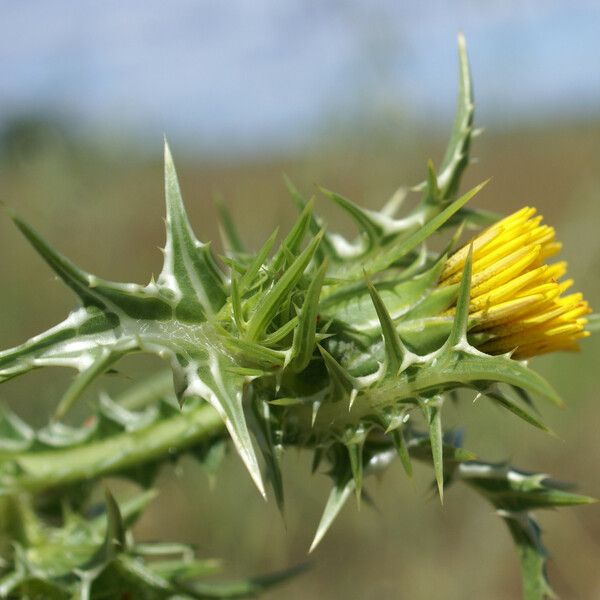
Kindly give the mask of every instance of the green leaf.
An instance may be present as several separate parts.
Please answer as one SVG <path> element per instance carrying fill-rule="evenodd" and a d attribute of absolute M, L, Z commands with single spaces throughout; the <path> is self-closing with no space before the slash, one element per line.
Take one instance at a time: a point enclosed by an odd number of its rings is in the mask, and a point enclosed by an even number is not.
<path fill-rule="evenodd" d="M 316 249 L 321 239 L 322 234 L 318 234 L 307 247 L 294 261 L 287 269 L 271 290 L 265 294 L 255 311 L 250 318 L 245 335 L 246 339 L 250 341 L 258 340 L 279 309 L 282 303 L 287 300 L 292 289 L 303 274 L 313 256 Z"/>
<path fill-rule="evenodd" d="M 90 531 L 103 536 L 105 545 L 110 536 L 117 536 L 120 544 L 124 547 L 124 530 L 132 527 L 140 517 L 151 501 L 155 499 L 157 495 L 156 490 L 148 490 L 129 499 L 122 502 L 118 506 L 110 491 L 107 487 L 105 490 L 106 510 L 89 522 Z"/>
<path fill-rule="evenodd" d="M 350 495 L 355 488 L 355 481 L 349 473 L 348 475 L 335 481 L 334 486 L 331 491 L 326 504 L 325 508 L 309 550 L 309 554 L 315 549 L 329 529 Z"/>
<path fill-rule="evenodd" d="M 383 379 L 376 387 L 370 388 L 366 397 L 371 410 L 381 411 L 392 402 L 402 401 L 406 402 L 419 396 L 424 397 L 462 387 L 472 388 L 475 383 L 479 386 L 485 384 L 504 383 L 513 385 L 558 404 L 560 400 L 553 388 L 538 374 L 530 369 L 523 363 L 511 359 L 504 355 L 490 356 L 471 349 L 451 349 L 446 346 L 429 357 L 424 362 L 415 364 L 412 368 L 404 371 L 394 380 Z"/>
<path fill-rule="evenodd" d="M 90 570 L 99 566 L 102 566 L 113 559 L 126 549 L 125 525 L 118 505 L 108 488 L 105 488 L 106 518 L 106 530 L 103 545 L 85 568 Z"/>
<path fill-rule="evenodd" d="M 0 455 L 5 452 L 19 452 L 29 447 L 34 439 L 34 431 L 12 411 L 2 404 L 0 404 Z"/>
<path fill-rule="evenodd" d="M 470 245 L 458 291 L 456 311 L 447 345 L 451 348 L 463 344 L 467 344 L 467 332 L 469 321 L 470 290 L 471 286 L 472 258 L 472 253 L 473 247 Z"/>
<path fill-rule="evenodd" d="M 123 284 L 108 281 L 86 272 L 81 269 L 68 259 L 60 254 L 31 227 L 17 216 L 12 214 L 13 221 L 38 253 L 63 281 L 68 286 L 76 293 L 85 307 L 96 307 L 115 315 L 133 316 L 139 318 L 146 316 L 153 318 L 163 318 L 171 313 L 171 307 L 167 298 L 160 295 L 160 291 L 151 287 L 144 287 L 134 284 Z"/>
<path fill-rule="evenodd" d="M 548 400 L 558 406 L 562 406 L 562 401 L 555 391 L 545 379 L 522 363 L 511 359 L 505 356 L 477 356 L 461 352 L 457 360 L 452 362 L 459 380 L 469 371 L 472 381 L 483 380 L 490 382 L 500 382 L 507 383 Z"/>
<path fill-rule="evenodd" d="M 256 255 L 253 261 L 249 265 L 240 282 L 239 288 L 241 296 L 244 294 L 256 284 L 256 280 L 260 270 L 264 265 L 278 235 L 278 229 L 276 229 L 266 241 Z"/>
<path fill-rule="evenodd" d="M 89 305 L 103 307 L 104 303 L 103 301 L 89 284 L 91 276 L 59 253 L 47 242 L 30 226 L 19 218 L 15 213 L 11 212 L 10 214 L 15 224 L 39 254 L 64 282 L 68 286 L 75 292 L 85 306 Z"/>
<path fill-rule="evenodd" d="M 503 463 L 496 464 L 475 461 L 459 465 L 459 473 L 462 480 L 487 498 L 496 508 L 515 512 L 564 506 L 573 506 L 593 503 L 595 500 L 587 496 L 572 493 L 564 489 L 564 484 L 558 484 L 549 479 L 547 475 L 517 470 Z"/>
<path fill-rule="evenodd" d="M 363 447 L 367 436 L 367 432 L 363 426 L 359 425 L 346 431 L 344 437 L 344 444 L 347 450 L 355 491 L 357 504 L 360 509 L 360 502 L 362 493 L 363 471 Z"/>
<path fill-rule="evenodd" d="M 357 380 L 348 373 L 348 371 L 341 366 L 330 353 L 321 346 L 319 346 L 319 350 L 323 359 L 331 380 L 332 398 L 334 402 L 351 395 L 358 387 Z"/>
<path fill-rule="evenodd" d="M 315 255 L 318 263 L 322 263 L 326 257 L 333 261 L 341 261 L 342 257 L 338 253 L 327 232 L 322 237 L 322 242 L 316 250 Z M 288 177 L 284 175 L 284 182 L 298 211 L 303 214 L 308 203 L 304 197 L 294 185 Z M 322 230 L 324 230 L 324 223 L 311 211 L 310 220 L 310 229 L 313 235 L 317 235 Z"/>
<path fill-rule="evenodd" d="M 391 433 L 395 448 L 405 473 L 410 477 L 412 477 L 412 463 L 410 459 L 410 455 L 401 427 L 391 432 Z"/>
<path fill-rule="evenodd" d="M 521 568 L 522 582 L 522 600 L 543 600 L 547 598 L 558 598 L 550 586 L 547 578 L 546 565 L 548 555 L 541 539 L 541 530 L 535 519 L 531 515 L 524 513 L 512 513 L 503 511 L 499 514 L 504 520 L 509 530 L 517 549 Z"/>
<path fill-rule="evenodd" d="M 238 278 L 236 274 L 232 272 L 230 289 L 231 297 L 231 307 L 234 320 L 239 332 L 244 332 L 246 325 L 243 310 L 241 296 L 239 289 Z"/>
<path fill-rule="evenodd" d="M 209 317 L 218 312 L 225 302 L 226 296 L 222 274 L 211 256 L 209 245 L 203 244 L 196 239 L 185 211 L 175 168 L 169 147 L 165 140 L 165 181 L 167 238 L 165 247 L 163 268 L 158 280 L 159 284 L 170 289 L 178 300 L 177 314 L 180 318 L 200 321 L 199 314 L 203 314 Z"/>
<path fill-rule="evenodd" d="M 269 339 L 269 337 L 263 339 L 262 343 L 257 343 L 238 338 L 227 336 L 222 340 L 225 347 L 232 352 L 239 355 L 242 361 L 265 369 L 271 369 L 282 366 L 285 361 L 285 352 L 269 348 L 266 344 L 273 340 L 277 340 L 277 335 L 273 338 Z M 225 369 L 231 373 L 244 373 L 244 367 L 238 367 L 233 363 Z M 285 325 L 283 332 L 285 333 L 287 328 Z M 281 333 L 281 330 L 275 333 Z"/>
<path fill-rule="evenodd" d="M 438 183 L 437 177 L 433 163 L 430 159 L 427 165 L 426 196 L 426 201 L 433 204 L 439 203 L 441 200 L 441 192 Z"/>
<path fill-rule="evenodd" d="M 547 579 L 546 570 L 547 553 L 541 541 L 541 530 L 529 511 L 534 509 L 587 504 L 595 501 L 591 498 L 564 491 L 564 486 L 551 481 L 545 475 L 520 471 L 505 464 L 494 464 L 475 461 L 459 465 L 457 472 L 462 480 L 490 501 L 504 520 L 516 545 L 520 560 L 523 585 L 523 600 L 542 600 L 555 597 Z"/>
<path fill-rule="evenodd" d="M 53 417 L 57 420 L 62 419 L 80 397 L 86 389 L 98 376 L 102 374 L 121 357 L 121 354 L 112 352 L 109 348 L 102 348 L 89 367 L 77 376 L 61 399 Z"/>
<path fill-rule="evenodd" d="M 476 459 L 476 455 L 473 453 L 460 447 L 460 440 L 456 439 L 456 432 L 452 431 L 448 431 L 443 434 L 442 443 L 444 469 L 446 482 L 451 474 L 453 474 L 458 464 L 468 461 L 472 461 Z M 425 462 L 432 463 L 433 459 L 433 455 L 431 447 L 431 439 L 429 433 L 419 433 L 412 431 L 408 439 L 407 444 L 411 457 L 420 461 Z"/>
<path fill-rule="evenodd" d="M 464 36 L 459 33 L 458 40 L 460 75 L 459 82 L 459 91 L 455 119 L 449 143 L 441 164 L 438 177 L 438 184 L 440 188 L 442 199 L 448 199 L 457 192 L 462 174 L 468 164 L 469 158 L 469 150 L 473 128 L 474 106 L 472 84 Z"/>
<path fill-rule="evenodd" d="M 80 597 L 99 599 L 118 598 L 131 590 L 139 600 L 167 600 L 174 597 L 175 588 L 166 580 L 157 575 L 147 566 L 140 561 L 124 555 L 118 557 L 111 561 L 90 581 L 89 589 L 82 593 Z"/>
<path fill-rule="evenodd" d="M 283 516 L 284 512 L 284 494 L 283 481 L 280 463 L 280 452 L 281 448 L 277 448 L 275 442 L 274 426 L 271 419 L 271 410 L 269 404 L 259 397 L 255 396 L 252 400 L 252 413 L 254 417 L 253 425 L 254 423 L 253 431 L 262 453 L 265 462 L 268 480 L 271 484 L 279 511 Z"/>
<path fill-rule="evenodd" d="M 368 332 L 377 332 L 380 337 L 380 320 L 363 273 L 363 278 L 359 281 L 341 286 L 333 286 L 325 289 L 320 304 L 320 313 L 323 319 L 331 318 L 349 325 L 356 330 Z M 396 276 L 388 281 L 374 281 L 373 285 L 394 322 L 412 318 L 412 314 L 422 305 L 429 302 L 430 297 L 437 292 L 435 287 L 444 263 L 439 261 L 423 272 L 406 277 L 404 271 L 401 277 Z M 442 311 L 432 312 L 427 309 L 426 316 L 436 315 Z"/>
<path fill-rule="evenodd" d="M 548 433 L 552 433 L 550 429 L 539 420 L 521 407 L 504 394 L 503 394 L 498 391 L 487 388 L 481 391 L 486 396 L 502 407 L 508 410 L 523 420 L 537 428 Z"/>
<path fill-rule="evenodd" d="M 290 368 L 295 372 L 299 372 L 305 369 L 308 365 L 314 353 L 316 342 L 317 321 L 319 310 L 319 300 L 324 278 L 327 268 L 327 261 L 324 261 L 321 265 L 312 279 L 305 295 L 300 311 L 298 325 L 295 330 L 292 348 L 292 359 L 290 363 Z"/>
<path fill-rule="evenodd" d="M 355 222 L 358 227 L 360 233 L 365 235 L 368 240 L 368 244 L 367 249 L 373 248 L 382 236 L 382 229 L 370 213 L 370 212 L 360 207 L 348 199 L 325 188 L 321 188 L 321 192 L 328 198 L 335 203 L 347 213 Z"/>
<path fill-rule="evenodd" d="M 391 432 L 393 442 L 405 472 L 410 477 L 412 477 L 413 471 L 412 464 L 408 447 L 406 443 L 401 426 Z"/>
<path fill-rule="evenodd" d="M 420 405 L 427 422 L 429 430 L 430 445 L 435 477 L 437 485 L 440 501 L 443 505 L 444 481 L 444 453 L 443 434 L 441 418 L 441 403 L 444 399 L 440 397 L 433 397 L 435 398 L 420 401 Z"/>
<path fill-rule="evenodd" d="M 273 271 L 278 271 L 284 264 L 288 255 L 294 257 L 299 251 L 305 236 L 309 230 L 312 217 L 313 206 L 314 202 L 312 200 L 307 202 L 299 217 L 290 231 L 283 241 L 280 249 L 273 258 L 271 267 Z"/>
<path fill-rule="evenodd" d="M 379 320 L 384 341 L 386 362 L 386 376 L 396 376 L 400 370 L 406 350 L 402 342 L 389 313 L 381 297 L 373 285 L 369 283 L 368 286 L 369 292 Z"/>
<path fill-rule="evenodd" d="M 391 246 L 383 249 L 371 258 L 365 261 L 363 267 L 365 271 L 369 274 L 377 273 L 384 270 L 407 254 L 418 246 L 430 236 L 461 208 L 487 184 L 489 180 L 473 188 L 451 204 L 421 227 L 414 233 L 407 238 L 401 239 L 396 243 L 391 244 Z"/>
<path fill-rule="evenodd" d="M 76 309 L 60 324 L 18 346 L 0 352 L 0 382 L 28 372 L 36 368 L 53 365 L 71 367 L 83 372 L 105 349 L 122 349 L 137 342 L 123 335 L 119 338 L 110 331 L 119 325 L 119 321 L 114 315 L 104 314 L 94 307 Z"/>
<path fill-rule="evenodd" d="M 223 420 L 238 452 L 249 472 L 261 495 L 266 496 L 259 466 L 245 418 L 242 399 L 244 386 L 247 380 L 244 376 L 233 373 L 227 368 L 235 365 L 227 355 L 209 350 L 207 358 L 198 367 L 196 373 L 190 371 L 187 394 L 197 395 L 207 400 L 219 414 Z"/>

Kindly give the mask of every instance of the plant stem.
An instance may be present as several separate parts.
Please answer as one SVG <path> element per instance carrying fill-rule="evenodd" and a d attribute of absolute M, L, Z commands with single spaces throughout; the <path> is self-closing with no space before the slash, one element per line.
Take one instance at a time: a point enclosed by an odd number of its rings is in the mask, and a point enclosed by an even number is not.
<path fill-rule="evenodd" d="M 15 477 L 14 482 L 8 481 L 1 486 L 0 493 L 33 492 L 59 487 L 80 481 L 123 471 L 181 451 L 187 448 L 226 434 L 225 426 L 217 412 L 207 404 L 203 403 L 195 407 L 165 419 L 161 419 L 147 427 L 139 430 L 120 433 L 101 440 L 88 442 L 84 445 L 62 449 L 20 453 L 10 457 L 22 471 Z"/>

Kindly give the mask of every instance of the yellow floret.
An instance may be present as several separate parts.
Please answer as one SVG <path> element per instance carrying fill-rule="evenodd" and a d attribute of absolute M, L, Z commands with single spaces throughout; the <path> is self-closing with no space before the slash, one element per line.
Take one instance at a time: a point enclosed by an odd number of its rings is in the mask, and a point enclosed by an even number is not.
<path fill-rule="evenodd" d="M 526 207 L 490 227 L 448 259 L 442 272 L 439 284 L 442 287 L 459 283 L 468 251 L 472 247 L 472 267 L 470 313 L 474 331 L 487 333 L 487 340 L 478 347 L 483 351 L 492 354 L 511 352 L 514 358 L 521 359 L 553 351 L 578 349 L 577 339 L 588 336 L 585 315 L 592 311 L 581 294 L 561 295 L 573 284 L 572 280 L 559 281 L 565 275 L 567 266 L 564 261 L 549 265 L 544 261 L 560 251 L 561 244 L 555 241 L 555 229 L 542 223 L 542 216 L 537 216 L 534 208 Z M 453 314 L 454 308 L 446 313 Z"/>

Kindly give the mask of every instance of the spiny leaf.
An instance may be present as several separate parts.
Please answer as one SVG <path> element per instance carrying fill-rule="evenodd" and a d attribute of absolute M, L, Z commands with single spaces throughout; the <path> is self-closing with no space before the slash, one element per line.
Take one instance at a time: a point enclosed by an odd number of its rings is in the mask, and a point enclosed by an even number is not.
<path fill-rule="evenodd" d="M 81 371 L 85 370 L 98 351 L 110 345 L 123 347 L 131 342 L 124 335 L 120 339 L 108 332 L 120 324 L 114 314 L 107 315 L 93 305 L 73 311 L 62 323 L 16 347 L 0 352 L 0 382 L 30 371 L 38 367 L 55 365 L 71 367 Z M 98 344 L 101 337 L 102 345 Z"/>
<path fill-rule="evenodd" d="M 441 192 L 439 188 L 438 183 L 437 177 L 433 163 L 430 159 L 427 165 L 427 173 L 426 188 L 425 192 L 426 196 L 426 201 L 430 203 L 435 204 L 439 203 L 441 199 Z"/>
<path fill-rule="evenodd" d="M 457 472 L 463 481 L 471 486 L 493 504 L 509 529 L 518 551 L 521 567 L 524 600 L 543 600 L 548 597 L 556 597 L 547 580 L 546 571 L 547 553 L 542 543 L 540 527 L 528 511 L 534 509 L 587 504 L 595 500 L 565 491 L 561 486 L 550 481 L 545 475 L 523 472 L 503 464 L 494 464 L 475 461 L 459 465 Z"/>
<path fill-rule="evenodd" d="M 461 281 L 459 286 L 456 312 L 452 326 L 451 332 L 447 343 L 450 348 L 466 342 L 466 336 L 468 327 L 472 265 L 472 256 L 473 248 L 471 244 L 466 258 Z"/>
<path fill-rule="evenodd" d="M 98 409 L 99 421 L 107 420 L 117 427 L 117 432 L 126 431 L 137 431 L 149 426 L 162 417 L 159 407 L 156 405 L 147 406 L 144 410 L 134 412 L 127 409 L 111 399 L 107 394 L 101 394 Z"/>
<path fill-rule="evenodd" d="M 443 347 L 430 358 L 404 371 L 394 380 L 381 380 L 376 387 L 370 388 L 367 395 L 370 408 L 376 412 L 383 410 L 393 402 L 403 401 L 408 402 L 420 395 L 424 397 L 462 387 L 472 388 L 474 384 L 492 383 L 504 383 L 517 386 L 531 393 L 560 404 L 560 400 L 556 393 L 546 380 L 522 363 L 502 355 L 491 356 L 475 351 Z"/>
<path fill-rule="evenodd" d="M 324 261 L 317 271 L 310 284 L 307 290 L 300 312 L 298 324 L 294 332 L 294 338 L 292 348 L 292 353 L 293 357 L 289 367 L 294 371 L 299 372 L 305 369 L 308 365 L 313 355 L 315 347 L 316 341 L 317 320 L 319 309 L 319 300 L 324 278 L 327 268 L 327 261 Z"/>
<path fill-rule="evenodd" d="M 482 393 L 504 408 L 508 410 L 531 425 L 548 433 L 552 433 L 550 429 L 539 420 L 519 406 L 504 394 L 492 389 L 486 388 Z"/>
<path fill-rule="evenodd" d="M 443 456 L 445 475 L 446 481 L 451 473 L 455 470 L 458 464 L 476 460 L 477 456 L 473 453 L 461 447 L 459 442 L 456 438 L 456 431 L 445 431 L 442 438 L 443 444 Z M 425 462 L 432 463 L 432 458 L 431 441 L 429 433 L 421 433 L 414 431 L 410 431 L 410 436 L 406 443 L 412 458 Z"/>
<path fill-rule="evenodd" d="M 483 495 L 498 508 L 515 512 L 545 508 L 582 505 L 594 503 L 594 499 L 587 496 L 572 493 L 565 490 L 566 485 L 556 483 L 543 474 L 520 471 L 504 463 L 486 463 L 477 461 L 459 465 L 458 472 L 462 480 Z"/>
<path fill-rule="evenodd" d="M 34 431 L 12 411 L 2 404 L 0 404 L 0 452 L 18 452 L 27 449 L 31 444 L 35 435 Z"/>
<path fill-rule="evenodd" d="M 281 304 L 289 298 L 289 294 L 291 290 L 303 274 L 311 259 L 321 239 L 322 234 L 318 234 L 305 249 L 287 269 L 275 285 L 272 290 L 266 293 L 256 310 L 249 320 L 245 336 L 250 341 L 258 339 L 264 332 L 266 328 L 277 312 Z"/>
<path fill-rule="evenodd" d="M 92 566 L 97 562 L 102 564 L 112 559 L 121 552 L 125 550 L 126 543 L 125 534 L 125 527 L 119 507 L 109 489 L 105 487 L 105 495 L 107 522 L 105 538 L 104 543 L 98 555 L 92 561 Z"/>
<path fill-rule="evenodd" d="M 360 507 L 360 502 L 362 494 L 363 470 L 363 448 L 365 441 L 367 432 L 362 425 L 347 431 L 344 437 L 344 444 L 347 450 L 356 496 L 357 505 Z"/>
<path fill-rule="evenodd" d="M 517 549 L 521 568 L 522 582 L 522 600 L 543 600 L 547 598 L 553 599 L 558 598 L 548 583 L 546 571 L 546 565 L 548 554 L 541 540 L 541 530 L 535 519 L 529 513 L 512 513 L 508 511 L 499 511 L 499 515 L 503 518 L 509 530 Z"/>
<path fill-rule="evenodd" d="M 77 376 L 63 396 L 55 412 L 54 419 L 58 420 L 62 419 L 86 389 L 97 377 L 103 373 L 115 362 L 121 357 L 121 354 L 112 352 L 110 348 L 102 348 L 95 358 L 91 365 Z"/>
<path fill-rule="evenodd" d="M 236 338 L 231 336 L 223 337 L 222 342 L 230 351 L 241 356 L 244 362 L 249 363 L 260 368 L 273 369 L 271 368 L 283 366 L 285 359 L 285 352 L 279 350 L 275 350 L 267 346 L 271 340 L 277 341 L 277 335 L 270 339 L 266 338 L 260 343 L 245 340 L 241 338 Z M 236 373 L 241 373 L 244 368 L 231 363 L 226 369 L 229 372 Z M 284 326 L 283 331 L 284 335 L 293 329 L 293 323 L 292 326 Z M 280 334 L 282 330 L 279 330 L 276 334 Z"/>
<path fill-rule="evenodd" d="M 309 554 L 314 550 L 323 538 L 326 533 L 341 510 L 346 501 L 354 489 L 355 483 L 351 475 L 347 476 L 335 482 L 334 486 L 331 491 L 326 504 L 325 508 L 309 550 Z"/>
<path fill-rule="evenodd" d="M 238 453 L 245 464 L 260 493 L 265 497 L 265 492 L 259 465 L 245 418 L 242 399 L 245 377 L 232 373 L 227 367 L 236 366 L 228 356 L 209 349 L 208 355 L 203 364 L 198 367 L 196 374 L 189 374 L 189 383 L 186 393 L 199 396 L 207 400 L 218 412 L 226 426 Z"/>
<path fill-rule="evenodd" d="M 403 344 L 388 311 L 379 294 L 373 285 L 369 283 L 368 287 L 370 295 L 378 316 L 384 341 L 386 361 L 386 376 L 396 376 L 400 370 L 405 353 L 405 349 Z"/>
<path fill-rule="evenodd" d="M 253 431 L 260 447 L 267 469 L 267 476 L 273 489 L 278 508 L 282 515 L 284 511 L 284 494 L 283 481 L 281 472 L 279 452 L 275 444 L 273 428 L 269 404 L 259 397 L 255 396 L 252 400 L 252 412 L 254 419 L 254 423 Z"/>
<path fill-rule="evenodd" d="M 458 41 L 460 73 L 459 84 L 459 92 L 455 119 L 450 140 L 441 164 L 438 179 L 442 198 L 447 199 L 457 192 L 461 176 L 468 163 L 468 153 L 471 139 L 474 108 L 472 84 L 464 36 L 459 33 Z"/>
<path fill-rule="evenodd" d="M 299 317 L 293 317 L 278 329 L 264 337 L 261 343 L 267 347 L 271 347 L 281 343 L 284 340 L 293 332 L 296 330 L 299 322 Z"/>
<path fill-rule="evenodd" d="M 521 363 L 504 356 L 490 356 L 480 357 L 463 355 L 459 361 L 456 369 L 471 368 L 474 381 L 477 377 L 478 373 L 484 375 L 483 379 L 492 382 L 504 382 L 522 390 L 542 397 L 550 401 L 557 406 L 562 407 L 563 403 L 557 393 L 544 378 Z"/>
<path fill-rule="evenodd" d="M 105 496 L 110 495 L 112 500 L 106 502 L 106 511 L 94 519 L 89 525 L 99 532 L 105 533 L 105 540 L 107 536 L 106 532 L 108 528 L 112 527 L 114 532 L 118 533 L 118 539 L 124 543 L 125 539 L 124 530 L 132 527 L 139 519 L 144 511 L 153 500 L 157 497 L 158 493 L 154 490 L 150 489 L 136 495 L 117 504 L 109 489 L 105 488 Z M 115 519 L 117 512 L 120 517 L 121 524 Z M 112 518 L 114 522 L 112 526 L 109 525 Z"/>
<path fill-rule="evenodd" d="M 368 288 L 368 280 L 363 276 L 362 280 L 341 286 L 333 286 L 325 289 L 320 304 L 320 312 L 323 318 L 330 318 L 347 323 L 355 330 L 364 331 L 375 331 L 380 329 L 380 321 Z M 404 271 L 401 278 L 395 277 L 389 281 L 375 281 L 373 284 L 386 307 L 393 321 L 400 321 L 413 316 L 411 315 L 436 292 L 436 285 L 443 266 L 443 261 L 439 261 L 422 272 L 406 276 Z M 427 310 L 426 315 L 440 314 Z"/>
<path fill-rule="evenodd" d="M 380 214 L 393 218 L 397 213 L 406 199 L 409 189 L 405 186 L 400 186 L 385 203 L 380 210 Z"/>
<path fill-rule="evenodd" d="M 331 380 L 332 392 L 332 400 L 336 401 L 352 394 L 353 390 L 357 389 L 357 384 L 356 379 L 349 374 L 335 359 L 330 353 L 321 346 L 319 346 L 319 350 L 323 359 Z"/>
<path fill-rule="evenodd" d="M 487 184 L 489 180 L 476 186 L 459 198 L 417 230 L 414 234 L 405 239 L 401 239 L 398 243 L 393 244 L 388 248 L 381 250 L 373 257 L 365 262 L 363 266 L 364 270 L 370 274 L 379 272 L 387 268 L 419 245 L 439 228 Z"/>
<path fill-rule="evenodd" d="M 164 318 L 171 314 L 172 310 L 168 299 L 160 294 L 160 290 L 147 288 L 134 284 L 125 284 L 108 281 L 86 272 L 58 252 L 31 227 L 14 214 L 13 221 L 38 253 L 63 281 L 68 286 L 75 292 L 85 307 L 96 307 L 112 314 L 132 316 L 136 318 L 144 317 L 149 318 Z"/>
<path fill-rule="evenodd" d="M 407 445 L 403 434 L 402 427 L 399 427 L 391 432 L 392 439 L 398 455 L 405 472 L 410 477 L 412 477 L 413 472 L 411 459 Z"/>
<path fill-rule="evenodd" d="M 434 471 L 441 503 L 443 504 L 444 480 L 444 456 L 443 433 L 441 419 L 441 406 L 442 398 L 438 397 L 431 400 L 421 401 L 421 407 L 426 418 L 429 430 L 429 434 Z"/>
<path fill-rule="evenodd" d="M 225 302 L 226 296 L 222 274 L 213 259 L 208 245 L 198 242 L 192 230 L 183 203 L 178 180 L 170 150 L 165 140 L 165 174 L 166 220 L 167 237 L 165 249 L 163 269 L 158 282 L 174 292 L 178 301 L 177 313 L 181 318 L 199 320 L 198 311 L 209 317 L 217 312 Z"/>
<path fill-rule="evenodd" d="M 231 305 L 233 318 L 239 332 L 244 333 L 246 325 L 243 313 L 243 311 L 240 291 L 239 289 L 238 278 L 236 274 L 232 272 L 231 279 L 231 284 L 230 288 L 231 294 Z"/>
<path fill-rule="evenodd" d="M 315 255 L 317 262 L 322 263 L 326 257 L 332 260 L 338 261 L 342 259 L 338 254 L 333 243 L 331 241 L 329 236 L 326 231 L 323 237 L 322 242 L 316 250 Z M 284 175 L 284 182 L 298 211 L 303 213 L 308 203 L 307 201 L 287 176 Z M 317 235 L 320 231 L 324 229 L 324 224 L 311 210 L 310 221 L 310 229 L 313 235 Z"/>
<path fill-rule="evenodd" d="M 273 246 L 278 233 L 278 229 L 275 230 L 263 245 L 252 262 L 250 264 L 241 279 L 239 287 L 241 295 L 245 294 L 256 282 L 256 278 L 261 268 L 265 263 L 270 252 Z"/>
<path fill-rule="evenodd" d="M 11 216 L 15 224 L 39 254 L 57 274 L 77 295 L 81 300 L 84 305 L 90 305 L 103 307 L 104 303 L 89 285 L 90 275 L 78 267 L 72 262 L 52 248 L 33 228 L 23 221 L 15 214 L 11 212 Z"/>
<path fill-rule="evenodd" d="M 283 241 L 280 249 L 275 255 L 273 259 L 271 268 L 275 271 L 279 270 L 285 262 L 288 255 L 294 257 L 298 252 L 306 234 L 309 230 L 312 217 L 313 206 L 314 202 L 311 200 L 306 204 L 299 217 L 290 231 Z"/>
<path fill-rule="evenodd" d="M 381 229 L 369 213 L 348 199 L 325 188 L 321 188 L 321 192 L 328 198 L 334 202 L 344 210 L 355 222 L 359 229 L 360 233 L 366 235 L 368 242 L 368 248 L 373 247 L 381 237 L 382 233 Z"/>

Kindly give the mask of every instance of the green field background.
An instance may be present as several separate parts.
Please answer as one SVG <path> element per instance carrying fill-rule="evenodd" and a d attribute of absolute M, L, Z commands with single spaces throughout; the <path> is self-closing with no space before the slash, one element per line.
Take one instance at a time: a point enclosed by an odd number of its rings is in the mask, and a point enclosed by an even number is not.
<path fill-rule="evenodd" d="M 397 463 L 380 479 L 366 483 L 377 510 L 350 502 L 320 546 L 309 558 L 307 552 L 330 487 L 325 475 L 310 476 L 309 456 L 292 450 L 285 456 L 286 514 L 282 520 L 273 501 L 263 502 L 236 456 L 231 451 L 214 482 L 189 457 L 164 468 L 156 483 L 160 494 L 135 529 L 137 538 L 195 543 L 200 557 L 222 557 L 226 575 L 259 574 L 308 560 L 313 566 L 306 574 L 265 596 L 269 599 L 371 599 L 514 600 L 519 594 L 518 562 L 509 535 L 489 505 L 459 485 L 448 490 L 443 508 L 430 491 L 432 473 L 420 466 L 410 481 Z M 150 150 L 122 142 L 101 146 L 73 139 L 54 126 L 20 124 L 3 136 L 0 167 L 0 200 L 14 208 L 60 250 L 88 270 L 110 279 L 145 283 L 160 271 L 163 236 L 163 191 L 160 138 Z M 340 133 L 296 156 L 260 156 L 242 161 L 215 161 L 173 146 L 188 210 L 197 235 L 221 252 L 214 198 L 218 193 L 230 209 L 249 247 L 256 248 L 277 225 L 284 232 L 296 216 L 281 179 L 284 172 L 309 195 L 321 184 L 369 207 L 380 207 L 399 185 L 417 183 L 424 177 L 426 160 L 440 161 L 445 141 L 441 133 L 412 130 L 396 136 L 380 132 Z M 600 309 L 600 122 L 552 122 L 533 127 L 514 124 L 488 131 L 473 144 L 477 163 L 470 167 L 462 188 L 492 177 L 491 182 L 472 203 L 506 215 L 524 205 L 535 206 L 556 229 L 571 275 L 594 309 Z M 550 474 L 558 479 L 577 483 L 582 492 L 600 498 L 600 337 L 583 341 L 581 353 L 542 357 L 532 362 L 553 384 L 566 402 L 566 410 L 540 405 L 540 410 L 557 437 L 545 435 L 481 400 L 474 404 L 469 396 L 445 412 L 447 424 L 465 427 L 467 448 L 487 460 L 508 460 L 520 467 Z M 4 215 L 0 214 L 0 347 L 11 346 L 61 320 L 74 304 L 74 297 L 55 278 Z M 600 597 L 600 507 L 595 505 L 539 515 L 552 556 L 549 567 L 550 580 L 563 600 L 592 600 Z M 37 372 L 1 386 L 0 397 L 31 424 L 44 425 L 72 373 L 57 369 Z M 71 419 L 82 419 L 99 387 L 114 391 L 162 364 L 140 358 L 123 361 L 120 375 L 105 378 L 89 393 Z M 351 233 L 351 224 L 320 196 L 316 205 L 330 226 Z M 131 486 L 111 481 L 120 496 L 131 492 Z"/>

